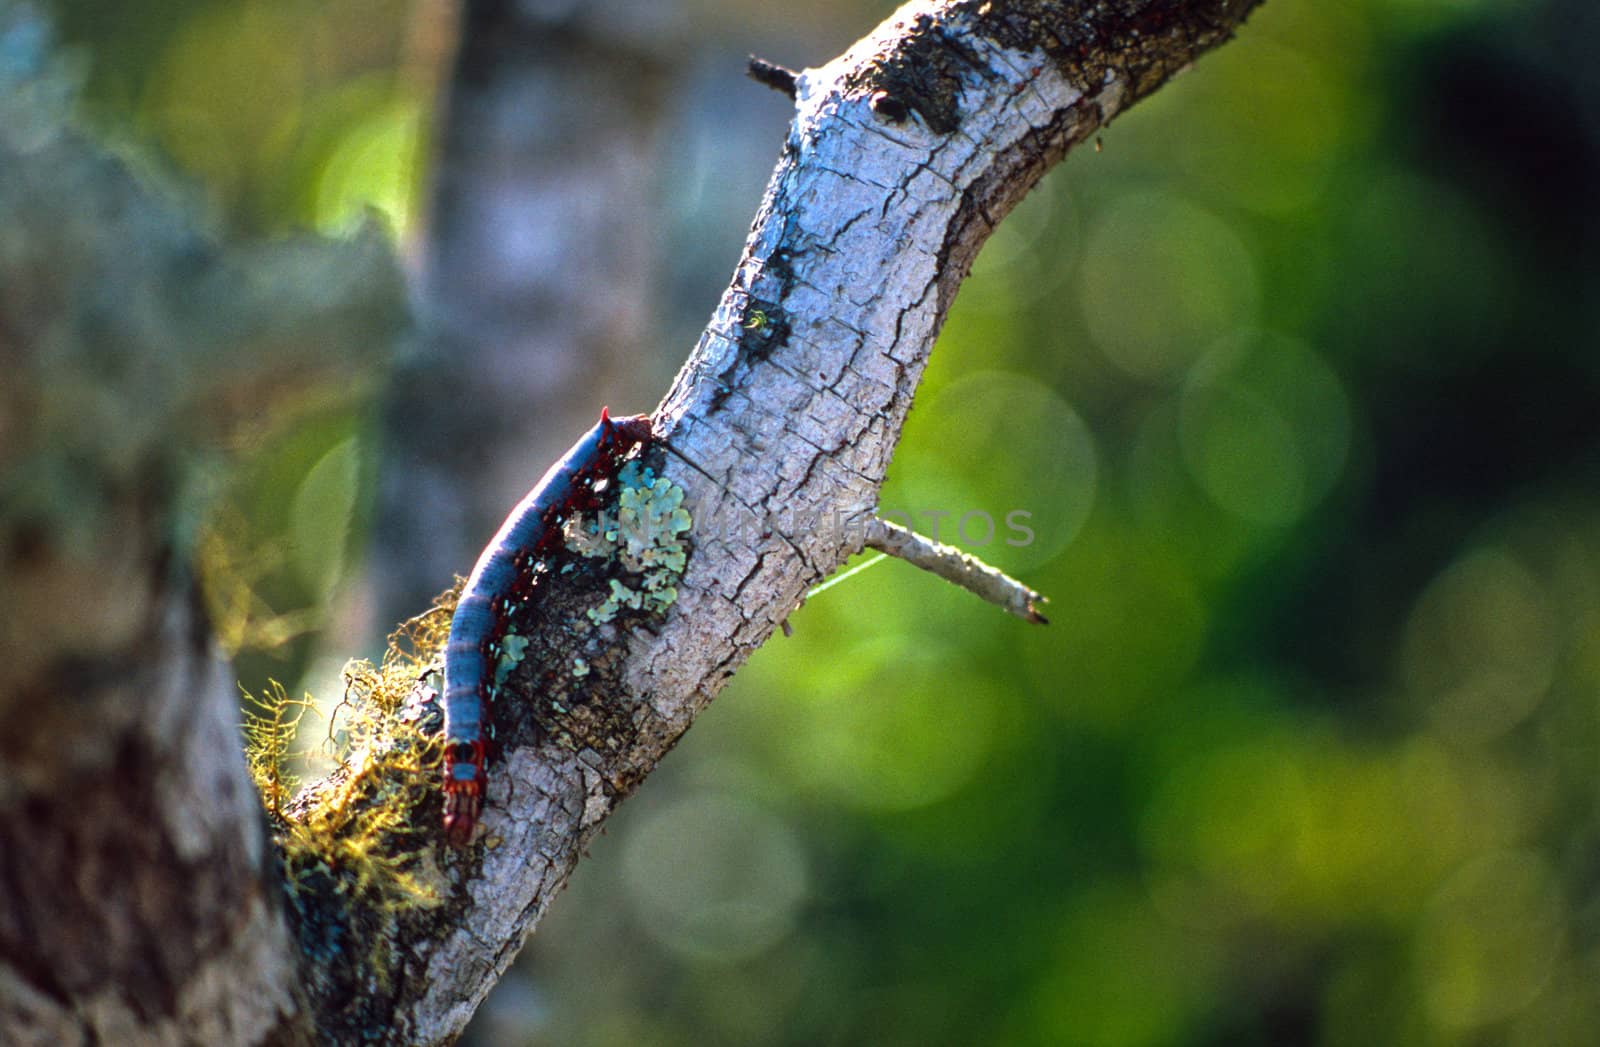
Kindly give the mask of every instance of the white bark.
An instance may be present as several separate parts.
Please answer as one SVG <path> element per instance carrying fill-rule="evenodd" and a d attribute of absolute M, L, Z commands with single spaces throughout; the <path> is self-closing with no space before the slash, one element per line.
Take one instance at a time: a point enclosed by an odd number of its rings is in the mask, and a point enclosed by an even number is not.
<path fill-rule="evenodd" d="M 670 449 L 660 468 L 688 492 L 694 551 L 676 603 L 658 630 L 630 632 L 601 717 L 612 725 L 573 751 L 547 742 L 516 750 L 492 775 L 486 825 L 507 842 L 485 854 L 482 871 L 463 884 L 472 908 L 428 953 L 426 986 L 409 1010 L 418 1042 L 445 1042 L 476 1007 L 564 882 L 600 820 L 644 777 L 742 663 L 798 605 L 805 592 L 858 548 L 919 378 L 956 289 L 987 234 L 1049 167 L 1125 107 L 1227 35 L 1253 3 L 1129 3 L 1085 5 L 1077 22 L 1059 4 L 1011 4 L 1017 24 L 1084 42 L 1085 59 L 1001 43 L 1027 34 L 993 24 L 995 4 L 914 2 L 836 61 L 799 77 L 795 119 L 734 279 L 656 416 Z M 1135 36 L 1118 50 L 1096 36 L 1118 26 Z M 568 654 L 559 638 L 547 645 L 553 665 Z M 951 91 L 923 90 L 930 77 Z"/>
<path fill-rule="evenodd" d="M 532 930 L 606 816 L 644 778 L 731 675 L 825 574 L 857 547 L 931 346 L 955 291 L 988 232 L 1066 150 L 1230 34 L 1257 0 L 1094 0 L 1086 2 L 919 0 L 835 62 L 801 75 L 794 124 L 731 286 L 660 409 L 658 466 L 687 491 L 694 547 L 676 604 L 654 628 L 589 627 L 582 617 L 590 597 L 560 579 L 541 590 L 538 642 L 496 712 L 505 750 L 492 769 L 484 828 L 494 843 L 428 853 L 452 887 L 448 905 L 419 913 L 343 912 L 352 941 L 389 943 L 396 969 L 368 971 L 360 948 L 301 954 L 286 939 L 276 868 L 261 860 L 259 825 L 230 730 L 235 705 L 182 587 L 168 585 L 166 518 L 177 493 L 151 481 L 187 459 L 196 403 L 229 421 L 229 369 L 213 362 L 229 279 L 226 264 L 181 242 L 170 253 L 190 267 L 131 264 L 138 273 L 205 272 L 218 288 L 218 317 L 191 337 L 167 337 L 165 289 L 122 310 L 146 339 L 47 342 L 72 326 L 0 312 L 0 353 L 55 344 L 16 365 L 22 396 L 44 397 L 27 368 L 84 352 L 84 375 L 110 382 L 98 405 L 117 396 L 117 377 L 99 364 L 107 355 L 174 360 L 173 373 L 198 372 L 197 390 L 157 382 L 141 416 L 174 419 L 140 434 L 104 425 L 120 439 L 99 449 L 101 512 L 67 501 L 58 520 L 140 543 L 142 568 L 104 578 L 108 606 L 148 608 L 148 627 L 97 637 L 87 658 L 70 631 L 46 634 L 47 650 L 6 651 L 0 710 L 32 714 L 0 742 L 0 968 L 0 1038 L 10 1042 L 328 1042 L 449 1043 L 458 1033 Z M 327 309 L 327 337 L 260 338 L 271 347 L 382 344 L 335 291 L 331 274 L 313 274 L 307 317 Z M 564 665 L 580 654 L 591 668 L 582 701 L 551 714 L 534 664 Z M 115 246 L 152 244 L 142 225 L 119 230 L 98 219 L 70 242 L 111 244 L 84 266 L 92 283 L 120 263 Z M 12 614 L 45 616 L 58 593 L 86 591 L 65 553 L 61 575 L 19 592 Z M 53 549 L 59 535 L 0 512 L 10 572 L 28 540 Z M 285 286 L 289 311 L 261 308 L 243 328 L 257 332 L 298 313 Z M 293 373 L 303 378 L 360 358 L 328 352 Z M 65 216 L 127 215 L 133 205 L 86 207 L 75 198 Z M 53 184 L 28 184 L 20 214 L 33 215 Z M 0 202 L 11 170 L 36 170 L 4 153 Z M 39 243 L 65 218 L 40 220 Z"/>

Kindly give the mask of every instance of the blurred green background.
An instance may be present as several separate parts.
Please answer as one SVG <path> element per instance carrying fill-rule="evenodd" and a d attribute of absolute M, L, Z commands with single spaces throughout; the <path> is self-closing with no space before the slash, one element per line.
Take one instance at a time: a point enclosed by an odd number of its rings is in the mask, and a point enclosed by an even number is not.
<path fill-rule="evenodd" d="M 1269 0 L 1238 37 L 1068 159 L 994 235 L 955 304 L 895 462 L 882 504 L 932 526 L 1050 595 L 1051 626 L 1031 628 L 900 563 L 883 563 L 814 599 L 759 653 L 617 818 L 468 1035 L 475 1044 L 1580 1044 L 1600 1038 L 1600 368 L 1596 185 L 1600 185 L 1600 18 L 1590 0 Z M 451 9 L 407 0 L 58 2 L 58 27 L 83 58 L 89 117 L 134 162 L 191 179 L 217 227 L 245 236 L 309 227 L 340 236 L 376 207 L 404 247 L 419 234 L 433 121 L 447 62 Z M 659 166 L 661 281 L 651 301 L 660 344 L 639 369 L 663 391 L 730 271 L 784 132 L 785 102 L 737 79 L 748 50 L 791 65 L 822 64 L 891 9 L 879 3 L 774 6 L 698 0 Z M 324 687 L 350 649 L 348 629 L 318 657 L 311 642 L 354 603 L 379 440 L 368 405 L 343 405 L 251 445 L 232 479 L 240 548 L 269 547 L 271 535 L 350 535 L 346 543 L 290 541 L 245 597 L 270 625 L 236 635 L 246 687 L 293 670 Z M 1029 546 L 952 529 L 964 512 L 1031 512 Z M 363 651 L 391 624 L 367 622 Z"/>

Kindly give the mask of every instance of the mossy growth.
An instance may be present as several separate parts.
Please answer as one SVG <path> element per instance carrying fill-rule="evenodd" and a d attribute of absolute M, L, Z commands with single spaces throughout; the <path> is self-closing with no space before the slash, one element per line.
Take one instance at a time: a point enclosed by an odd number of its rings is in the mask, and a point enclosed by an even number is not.
<path fill-rule="evenodd" d="M 431 725 L 406 704 L 438 700 L 437 653 L 442 650 L 457 593 L 448 593 L 427 613 L 406 623 L 392 635 L 381 665 L 356 660 L 345 666 L 345 694 L 332 713 L 325 745 L 337 763 L 332 773 L 291 799 L 298 783 L 287 768 L 303 753 L 290 752 L 297 725 L 314 704 L 308 699 L 290 699 L 279 685 L 260 697 L 247 696 L 246 755 L 267 812 L 283 871 L 287 898 L 301 948 L 340 982 L 339 970 L 375 976 L 386 987 L 400 960 L 392 946 L 400 920 L 441 904 L 447 883 L 433 856 L 438 820 L 439 747 Z"/>
<path fill-rule="evenodd" d="M 344 695 L 331 715 L 326 746 L 336 763 L 334 771 L 302 790 L 289 769 L 302 754 L 291 751 L 303 717 L 317 707 L 309 698 L 292 699 L 277 685 L 261 697 L 250 697 L 245 729 L 247 757 L 273 830 L 297 938 L 305 955 L 323 971 L 330 995 L 365 983 L 392 988 L 401 958 L 395 945 L 407 918 L 445 903 L 450 885 L 439 851 L 442 706 L 441 658 L 460 589 L 444 594 L 430 611 L 404 624 L 391 638 L 380 666 L 360 660 L 346 665 Z M 635 461 L 617 473 L 615 502 L 598 514 L 569 521 L 565 535 L 570 551 L 605 562 L 611 594 L 586 613 L 595 624 L 613 620 L 625 609 L 659 614 L 673 604 L 688 557 L 689 514 L 683 507 L 684 490 Z M 512 628 L 496 641 L 496 689 L 532 654 L 528 636 Z M 572 656 L 571 676 L 588 677 L 594 668 L 581 654 Z"/>
<path fill-rule="evenodd" d="M 684 490 L 636 460 L 628 462 L 617 475 L 618 493 L 615 505 L 569 529 L 568 547 L 588 557 L 615 557 L 621 569 L 639 579 L 631 584 L 612 577 L 608 597 L 586 613 L 596 625 L 612 621 L 624 608 L 662 614 L 677 600 L 677 584 L 683 575 L 689 550 L 685 536 L 693 524 L 689 512 L 683 508 Z"/>

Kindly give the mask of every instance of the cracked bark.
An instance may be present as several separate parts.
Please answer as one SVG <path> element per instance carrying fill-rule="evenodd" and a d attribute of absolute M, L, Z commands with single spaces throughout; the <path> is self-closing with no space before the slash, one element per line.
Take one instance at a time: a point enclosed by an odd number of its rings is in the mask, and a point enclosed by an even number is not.
<path fill-rule="evenodd" d="M 561 886 L 604 817 L 653 767 L 740 665 L 858 542 L 939 326 L 983 239 L 1049 167 L 1121 111 L 1230 35 L 1255 3 L 1125 2 L 1085 4 L 913 3 L 829 65 L 799 74 L 795 118 L 732 283 L 657 413 L 658 430 L 676 453 L 658 457 L 659 469 L 686 489 L 696 545 L 675 606 L 659 628 L 618 637 L 626 652 L 602 701 L 621 730 L 576 751 L 544 742 L 512 743 L 508 760 L 492 774 L 485 825 L 504 840 L 461 885 L 471 908 L 428 947 L 420 993 L 407 1013 L 419 1042 L 442 1042 L 469 1016 Z M 481 940 L 512 943 L 483 963 Z"/>
<path fill-rule="evenodd" d="M 385 928 L 405 960 L 388 980 L 301 955 L 287 942 L 272 875 L 262 870 L 260 832 L 231 735 L 233 700 L 180 587 L 169 588 L 157 547 L 124 579 L 158 642 L 143 642 L 117 673 L 125 693 L 76 677 L 66 698 L 109 711 L 26 729 L 0 749 L 0 873 L 10 894 L 0 926 L 0 1037 L 9 1042 L 120 1041 L 238 1043 L 320 1042 L 448 1043 L 456 1037 L 545 911 L 607 815 L 651 770 L 737 668 L 852 549 L 866 522 L 938 327 L 985 236 L 1050 166 L 1121 111 L 1229 36 L 1259 0 L 1101 0 L 1076 4 L 946 0 L 912 3 L 836 61 L 798 76 L 795 119 L 733 280 L 657 414 L 660 435 L 680 457 L 656 452 L 655 465 L 686 490 L 695 546 L 673 610 L 653 629 L 571 629 L 585 603 L 554 585 L 539 637 L 547 662 L 599 647 L 593 700 L 554 730 L 529 722 L 536 678 L 531 659 L 510 683 L 503 756 L 493 767 L 484 824 L 498 844 L 433 855 L 451 889 L 448 905 Z M 41 708 L 26 686 L 59 676 L 71 643 L 10 663 L 2 708 Z M 50 754 L 75 751 L 69 792 Z M 28 340 L 0 324 L 0 351 Z M 113 886 L 137 885 L 132 903 Z"/>

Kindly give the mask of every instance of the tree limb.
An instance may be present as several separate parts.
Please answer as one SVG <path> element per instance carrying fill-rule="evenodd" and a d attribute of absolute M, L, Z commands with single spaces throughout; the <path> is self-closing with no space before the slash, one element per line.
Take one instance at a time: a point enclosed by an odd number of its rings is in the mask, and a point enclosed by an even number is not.
<path fill-rule="evenodd" d="M 1047 620 L 1039 608 L 1046 598 L 974 556 L 953 547 L 925 537 L 895 523 L 875 517 L 866 523 L 865 545 L 901 559 L 961 587 L 1027 621 L 1037 624 L 1047 624 Z"/>
<path fill-rule="evenodd" d="M 220 246 L 70 126 L 71 78 L 52 64 L 47 31 L 29 8 L 0 1 L 0 422 L 0 710 L 0 1043 L 253 1043 L 272 1030 L 282 1042 L 311 1041 L 314 1014 L 302 985 L 260 803 L 239 749 L 237 679 L 219 652 L 190 573 L 199 464 L 240 434 L 370 383 L 403 325 L 402 290 L 389 248 L 375 229 L 346 244 L 302 238 L 248 247 Z"/>
<path fill-rule="evenodd" d="M 610 811 L 649 773 L 740 665 L 847 554 L 876 507 L 879 487 L 939 326 L 978 249 L 998 221 L 1073 146 L 1231 34 L 1258 0 L 918 1 L 832 63 L 797 75 L 795 119 L 732 283 L 657 414 L 659 442 L 649 464 L 687 491 L 694 547 L 674 606 L 648 629 L 588 624 L 591 593 L 558 578 L 544 597 L 533 658 L 521 665 L 496 713 L 502 751 L 491 772 L 484 840 L 463 852 L 442 848 L 432 825 L 402 826 L 388 841 L 441 888 L 443 904 L 398 915 L 374 905 L 340 911 L 337 932 L 314 938 L 301 900 L 286 944 L 281 874 L 263 865 L 258 824 L 229 729 L 235 709 L 183 585 L 164 570 L 176 546 L 159 525 L 178 497 L 170 485 L 141 483 L 170 473 L 189 445 L 149 440 L 130 474 L 105 474 L 96 516 L 69 502 L 52 516 L 1 514 L 13 574 L 41 524 L 83 523 L 106 551 L 123 535 L 140 540 L 108 593 L 84 585 L 101 562 L 61 554 L 15 598 L 14 615 L 42 614 L 66 593 L 94 592 L 109 607 L 137 607 L 136 624 L 101 619 L 89 652 L 65 629 L 41 652 L 7 640 L 0 708 L 23 725 L 0 753 L 0 878 L 13 901 L 0 918 L 0 1033 L 19 1042 L 308 1042 L 321 1042 L 450 1043 L 525 941 Z M 222 395 L 162 400 L 169 431 L 189 434 L 195 405 L 226 414 L 248 409 Z M 0 310 L 0 356 L 41 344 L 48 330 L 12 309 Z M 552 667 L 583 662 L 582 700 L 554 707 L 547 696 Z M 339 338 L 305 339 L 313 372 L 330 344 L 361 344 L 347 329 Z M 308 805 L 363 773 L 355 763 L 308 794 Z M 214 376 L 216 332 L 185 365 Z M 94 348 L 138 360 L 150 347 L 101 338 Z M 190 263 L 213 276 L 226 266 L 202 250 Z M 380 943 L 384 967 L 364 966 L 362 943 Z M 116 892 L 122 884 L 148 885 L 134 905 Z M 60 921 L 75 905 L 87 909 L 64 935 Z M 133 226 L 121 242 L 146 244 L 149 230 Z M 60 711 L 41 728 L 22 714 Z"/>
<path fill-rule="evenodd" d="M 420 994 L 402 1009 L 418 1042 L 443 1042 L 457 1030 L 509 963 L 607 815 L 644 778 L 741 664 L 798 605 L 808 588 L 840 565 L 877 503 L 878 489 L 939 326 L 978 249 L 994 227 L 1055 161 L 1232 32 L 1256 0 L 982 3 L 914 2 L 831 64 L 798 75 L 796 116 L 732 283 L 657 414 L 658 429 L 674 453 L 657 458 L 659 468 L 688 492 L 694 550 L 675 605 L 658 628 L 615 637 L 626 653 L 597 673 L 585 731 L 567 722 L 540 736 L 515 734 L 491 782 L 486 823 L 502 840 L 461 885 L 468 907 L 421 956 Z M 555 665 L 575 649 L 570 632 L 548 629 L 542 638 Z"/>

